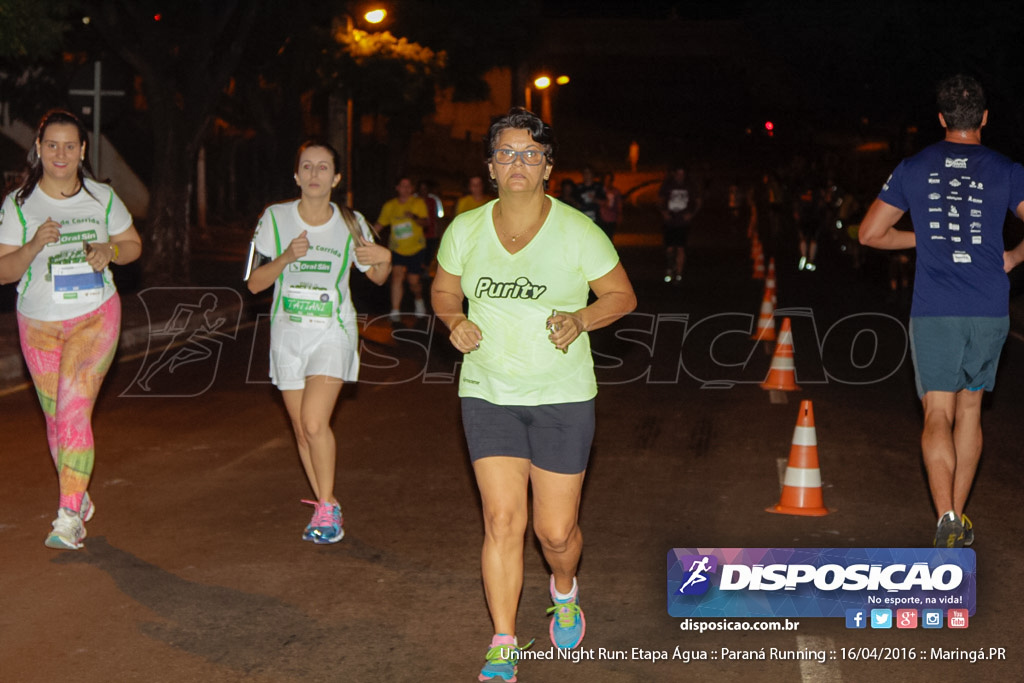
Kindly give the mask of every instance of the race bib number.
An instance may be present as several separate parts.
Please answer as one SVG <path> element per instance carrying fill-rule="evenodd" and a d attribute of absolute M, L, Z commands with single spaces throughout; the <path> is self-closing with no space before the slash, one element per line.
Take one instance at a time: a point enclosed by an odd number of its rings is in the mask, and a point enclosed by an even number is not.
<path fill-rule="evenodd" d="M 413 224 L 410 220 L 394 224 L 393 231 L 395 239 L 399 241 L 411 238 L 414 233 Z"/>
<path fill-rule="evenodd" d="M 330 293 L 324 290 L 317 290 L 294 287 L 289 287 L 283 299 L 283 309 L 289 322 L 306 327 L 327 327 L 331 325 L 334 315 L 335 303 Z"/>
<path fill-rule="evenodd" d="M 689 205 L 689 191 L 685 189 L 676 189 L 671 191 L 668 201 L 667 207 L 670 212 L 681 212 L 686 210 Z"/>
<path fill-rule="evenodd" d="M 94 271 L 92 267 L 86 262 L 79 263 L 57 264 L 51 264 L 51 275 L 53 287 L 53 300 L 57 303 L 77 303 L 102 300 L 103 286 L 102 273 Z"/>

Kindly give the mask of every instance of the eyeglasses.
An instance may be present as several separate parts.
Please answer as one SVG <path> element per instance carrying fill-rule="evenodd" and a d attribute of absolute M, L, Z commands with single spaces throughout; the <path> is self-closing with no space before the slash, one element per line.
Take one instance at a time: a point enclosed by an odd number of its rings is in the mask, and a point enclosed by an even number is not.
<path fill-rule="evenodd" d="M 494 150 L 493 155 L 494 162 L 503 165 L 513 164 L 517 157 L 521 160 L 523 164 L 530 166 L 540 165 L 543 161 L 545 157 L 545 152 L 534 150 L 515 151 L 511 149 L 503 148 Z"/>

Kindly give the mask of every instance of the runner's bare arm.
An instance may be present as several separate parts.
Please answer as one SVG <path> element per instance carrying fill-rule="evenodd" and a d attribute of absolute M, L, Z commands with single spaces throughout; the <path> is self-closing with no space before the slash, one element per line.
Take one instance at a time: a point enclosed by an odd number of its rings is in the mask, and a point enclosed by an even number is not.
<path fill-rule="evenodd" d="M 37 230 L 31 240 L 20 246 L 0 244 L 0 284 L 6 284 L 18 281 L 26 272 L 32 261 L 47 244 L 57 242 L 60 237 L 60 225 L 48 218 Z"/>
<path fill-rule="evenodd" d="M 392 258 L 389 248 L 362 239 L 355 250 L 356 260 L 361 264 L 370 264 L 371 268 L 366 273 L 367 277 L 376 284 L 381 285 L 387 281 L 391 271 Z"/>
<path fill-rule="evenodd" d="M 1015 248 L 1004 252 L 1004 271 L 1008 272 L 1021 263 L 1024 259 L 1024 240 L 1022 240 Z M 1024 220 L 1024 202 L 1020 202 L 1015 212 L 1018 217 Z"/>
<path fill-rule="evenodd" d="M 483 338 L 482 333 L 475 323 L 469 321 L 463 312 L 464 295 L 461 286 L 461 277 L 449 273 L 439 266 L 431 288 L 431 303 L 436 316 L 451 330 L 450 341 L 461 352 L 468 353 L 478 348 Z"/>
<path fill-rule="evenodd" d="M 122 265 L 133 262 L 141 255 L 142 249 L 141 238 L 132 224 L 128 229 L 116 235 L 110 236 L 109 241 L 105 243 L 100 242 L 90 243 L 91 249 L 87 249 L 87 262 L 98 272 L 104 269 L 111 263 Z"/>
<path fill-rule="evenodd" d="M 879 249 L 892 250 L 908 249 L 916 247 L 916 238 L 914 232 L 895 229 L 895 225 L 906 212 L 879 199 L 875 199 L 861 223 L 859 230 L 858 237 L 861 244 Z"/>
<path fill-rule="evenodd" d="M 141 238 L 134 225 L 131 225 L 128 229 L 110 238 L 111 243 L 115 245 L 118 249 L 117 258 L 113 260 L 117 265 L 122 265 L 130 263 L 136 260 L 141 256 L 142 250 L 142 243 Z"/>
<path fill-rule="evenodd" d="M 272 286 L 288 264 L 293 262 L 306 255 L 309 247 L 309 241 L 307 237 L 307 231 L 304 230 L 301 234 L 290 242 L 288 247 L 277 257 L 271 261 L 255 269 L 251 274 L 247 282 L 247 287 L 251 293 L 256 294 Z"/>

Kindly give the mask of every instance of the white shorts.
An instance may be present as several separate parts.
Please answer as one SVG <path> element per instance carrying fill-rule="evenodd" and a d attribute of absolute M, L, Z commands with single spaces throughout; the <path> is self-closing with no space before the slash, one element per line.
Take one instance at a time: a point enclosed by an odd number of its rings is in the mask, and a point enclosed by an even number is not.
<path fill-rule="evenodd" d="M 298 326 L 275 320 L 271 330 L 270 374 L 273 384 L 281 391 L 303 389 L 308 376 L 321 375 L 347 381 L 357 381 L 359 362 L 357 349 L 358 339 L 354 320 L 347 331 L 335 326 L 324 329 L 304 329 Z"/>

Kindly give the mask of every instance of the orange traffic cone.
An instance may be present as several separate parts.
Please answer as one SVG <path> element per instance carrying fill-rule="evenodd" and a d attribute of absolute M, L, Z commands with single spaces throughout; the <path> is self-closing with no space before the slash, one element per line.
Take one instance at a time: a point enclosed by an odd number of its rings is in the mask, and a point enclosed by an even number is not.
<path fill-rule="evenodd" d="M 772 360 L 769 372 L 765 380 L 761 385 L 762 389 L 769 390 L 796 391 L 800 389 L 795 382 L 794 350 L 793 345 L 790 319 L 788 317 L 783 319 L 778 341 Z"/>
<path fill-rule="evenodd" d="M 769 259 L 768 271 L 766 283 L 766 288 L 770 288 L 771 292 L 771 300 L 774 307 L 777 303 L 775 273 L 775 266 L 774 257 Z"/>
<path fill-rule="evenodd" d="M 766 284 L 760 310 L 760 316 L 758 322 L 757 328 L 751 338 L 755 340 L 771 341 L 775 341 L 776 337 L 774 317 L 774 282 L 769 274 Z"/>
<path fill-rule="evenodd" d="M 794 433 L 780 501 L 777 505 L 767 508 L 768 512 L 805 516 L 824 516 L 830 512 L 823 505 L 822 491 L 812 404 L 808 399 L 801 402 L 800 411 Z"/>

